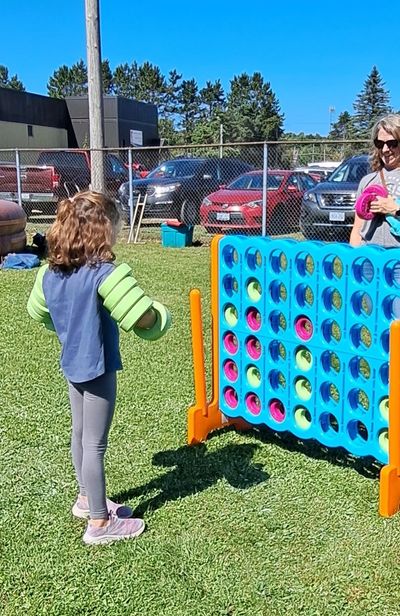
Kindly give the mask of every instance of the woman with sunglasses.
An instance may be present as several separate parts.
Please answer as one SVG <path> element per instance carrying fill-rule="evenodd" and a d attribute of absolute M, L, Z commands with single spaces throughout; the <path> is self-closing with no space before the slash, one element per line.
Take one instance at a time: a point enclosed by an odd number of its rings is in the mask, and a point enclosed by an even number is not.
<path fill-rule="evenodd" d="M 370 210 L 376 215 L 370 220 L 363 220 L 355 212 L 355 218 L 350 237 L 350 245 L 355 246 L 366 244 L 374 244 L 386 247 L 400 247 L 400 235 L 394 232 L 393 227 L 385 216 L 398 218 L 400 226 L 400 114 L 390 114 L 377 121 L 373 128 L 371 136 L 373 145 L 370 165 L 373 172 L 363 177 L 360 182 L 356 197 L 360 195 L 364 189 L 373 184 L 379 184 L 385 187 L 390 195 L 386 197 L 378 197 L 370 204 Z"/>

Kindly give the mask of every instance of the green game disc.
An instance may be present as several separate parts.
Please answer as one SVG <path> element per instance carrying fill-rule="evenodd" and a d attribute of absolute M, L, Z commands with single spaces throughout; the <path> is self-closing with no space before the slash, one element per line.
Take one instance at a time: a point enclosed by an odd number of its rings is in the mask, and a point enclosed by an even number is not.
<path fill-rule="evenodd" d="M 261 297 L 261 287 L 260 283 L 256 280 L 251 280 L 248 284 L 247 288 L 247 292 L 250 299 L 255 302 L 259 301 Z"/>
<path fill-rule="evenodd" d="M 143 296 L 133 307 L 126 315 L 120 323 L 120 328 L 127 332 L 131 330 L 134 326 L 140 319 L 153 305 L 153 301 L 147 296 Z"/>
<path fill-rule="evenodd" d="M 118 283 L 126 277 L 130 275 L 132 268 L 128 265 L 126 263 L 122 263 L 116 267 L 114 271 L 106 278 L 100 286 L 98 290 L 99 294 L 104 300 L 107 296 Z"/>
<path fill-rule="evenodd" d="M 140 287 L 136 286 L 127 293 L 118 303 L 111 313 L 111 317 L 119 323 L 128 313 L 135 305 L 144 295 L 144 291 Z"/>
<path fill-rule="evenodd" d="M 385 420 L 388 420 L 389 416 L 389 399 L 387 398 L 383 398 L 380 403 L 379 405 L 379 409 L 382 416 Z"/>
<path fill-rule="evenodd" d="M 379 435 L 378 440 L 380 446 L 383 451 L 388 452 L 389 447 L 388 432 L 387 430 L 383 430 Z"/>
<path fill-rule="evenodd" d="M 301 379 L 301 378 L 296 381 L 295 385 L 295 389 L 297 394 L 300 399 L 306 401 L 310 399 L 311 397 L 311 392 L 309 386 L 309 382 L 305 379 Z"/>
<path fill-rule="evenodd" d="M 247 368 L 246 374 L 247 380 L 250 386 L 253 387 L 257 387 L 260 385 L 261 381 L 261 375 L 259 369 L 255 366 L 252 365 Z"/>
<path fill-rule="evenodd" d="M 128 276 L 118 283 L 111 292 L 107 294 L 103 304 L 106 309 L 110 312 L 112 312 L 116 306 L 125 295 L 133 288 L 138 284 L 135 278 L 131 276 Z"/>
<path fill-rule="evenodd" d="M 238 321 L 238 315 L 237 310 L 234 306 L 230 305 L 225 309 L 225 314 L 224 312 L 226 323 L 227 321 L 228 325 L 232 327 L 236 325 Z"/>
<path fill-rule="evenodd" d="M 311 427 L 311 422 L 308 417 L 309 417 L 309 413 L 307 409 L 304 407 L 300 407 L 296 409 L 295 414 L 295 419 L 296 423 L 300 428 L 305 430 Z"/>
<path fill-rule="evenodd" d="M 313 358 L 309 350 L 303 347 L 298 349 L 296 353 L 295 358 L 296 364 L 299 369 L 303 371 L 307 371 L 311 369 L 313 362 Z"/>

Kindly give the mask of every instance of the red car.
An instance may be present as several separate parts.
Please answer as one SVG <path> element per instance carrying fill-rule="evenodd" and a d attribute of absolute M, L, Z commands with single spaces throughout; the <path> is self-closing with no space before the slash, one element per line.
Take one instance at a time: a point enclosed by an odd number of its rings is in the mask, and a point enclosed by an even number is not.
<path fill-rule="evenodd" d="M 228 185 L 204 198 L 200 210 L 201 223 L 209 233 L 219 233 L 234 232 L 238 233 L 251 232 L 260 235 L 262 228 L 262 213 L 263 173 L 261 169 L 241 175 Z M 289 230 L 298 230 L 302 197 L 305 191 L 311 189 L 316 185 L 316 181 L 306 173 L 283 170 L 268 170 L 267 179 L 267 209 L 266 216 L 267 234 L 281 234 Z"/>

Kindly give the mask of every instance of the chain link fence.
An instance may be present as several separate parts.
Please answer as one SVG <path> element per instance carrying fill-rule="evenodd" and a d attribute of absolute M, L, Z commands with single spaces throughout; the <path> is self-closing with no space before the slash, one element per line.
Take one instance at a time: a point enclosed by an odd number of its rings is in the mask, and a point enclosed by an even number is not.
<path fill-rule="evenodd" d="M 162 221 L 174 219 L 195 227 L 197 237 L 210 238 L 216 233 L 228 234 L 237 233 L 254 235 L 291 236 L 297 239 L 316 239 L 328 241 L 347 241 L 353 221 L 355 195 L 360 178 L 369 172 L 367 141 L 293 141 L 207 145 L 194 145 L 103 150 L 105 191 L 120 203 L 125 223 L 130 226 L 139 206 L 143 209 L 141 227 L 156 229 L 154 236 L 160 239 L 159 226 Z M 90 150 L 19 150 L 0 150 L 0 199 L 15 201 L 23 207 L 28 217 L 28 223 L 41 227 L 44 231 L 54 218 L 58 201 L 90 187 L 92 170 Z"/>

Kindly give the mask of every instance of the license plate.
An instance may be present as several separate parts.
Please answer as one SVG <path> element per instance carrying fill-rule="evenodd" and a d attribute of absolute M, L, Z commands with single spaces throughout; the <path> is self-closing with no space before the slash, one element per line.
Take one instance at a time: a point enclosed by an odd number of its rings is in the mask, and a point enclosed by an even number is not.
<path fill-rule="evenodd" d="M 333 211 L 329 213 L 329 220 L 332 221 L 341 221 L 341 222 L 345 221 L 345 212 L 339 212 Z"/>
<path fill-rule="evenodd" d="M 217 220 L 220 221 L 229 221 L 230 219 L 230 214 L 225 212 L 217 212 L 216 217 Z"/>

